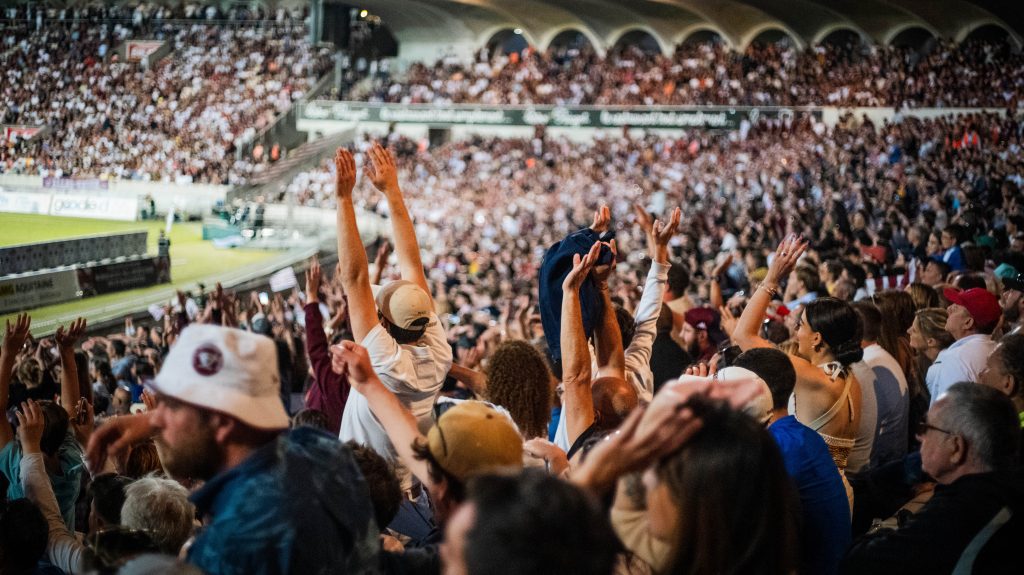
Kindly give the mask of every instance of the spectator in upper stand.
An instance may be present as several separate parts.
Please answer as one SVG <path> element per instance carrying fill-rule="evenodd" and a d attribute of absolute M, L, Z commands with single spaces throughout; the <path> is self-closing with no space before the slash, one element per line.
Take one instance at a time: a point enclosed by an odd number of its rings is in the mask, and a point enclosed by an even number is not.
<path fill-rule="evenodd" d="M 929 286 L 936 287 L 945 282 L 947 277 L 952 270 L 949 264 L 937 257 L 932 257 L 927 260 L 921 273 L 920 281 Z"/>
<path fill-rule="evenodd" d="M 873 394 L 877 407 L 877 416 L 869 466 L 865 469 L 874 468 L 889 462 L 900 459 L 905 455 L 908 443 L 908 430 L 909 396 L 906 378 L 898 362 L 878 342 L 881 326 L 883 322 L 882 313 L 869 301 L 863 300 L 852 305 L 861 317 L 863 327 L 862 344 L 864 351 L 863 361 L 873 373 Z"/>
<path fill-rule="evenodd" d="M 939 483 L 932 497 L 912 518 L 896 529 L 883 528 L 869 533 L 855 542 L 844 562 L 844 573 L 1015 573 L 1019 571 L 1018 556 L 1023 524 L 1017 518 L 1024 505 L 1024 485 L 1013 471 L 1017 457 L 1020 438 L 1019 419 L 1011 401 L 997 390 L 972 383 L 959 383 L 950 387 L 930 407 L 926 421 L 918 427 L 923 470 Z"/>
<path fill-rule="evenodd" d="M 275 345 L 271 339 L 240 330 L 206 325 L 191 325 L 180 334 L 153 386 L 157 397 L 154 411 L 110 419 L 93 434 L 88 451 L 93 469 L 135 442 L 155 435 L 163 464 L 170 476 L 206 481 L 190 498 L 207 524 L 188 549 L 187 560 L 212 575 L 220 573 L 309 573 L 330 564 L 352 573 L 373 569 L 377 559 L 377 533 L 367 489 L 349 450 L 329 436 L 305 427 L 286 432 L 289 422 L 278 395 L 279 385 Z M 332 543 L 311 545 L 313 539 Z"/>
<path fill-rule="evenodd" d="M 783 352 L 770 348 L 754 348 L 742 353 L 734 362 L 734 366 L 752 371 L 766 383 L 771 393 L 773 411 L 767 426 L 780 449 L 788 473 L 796 485 L 801 504 L 801 573 L 837 573 L 840 562 L 850 542 L 850 509 L 841 477 L 829 453 L 828 447 L 819 435 L 798 421 L 788 411 L 788 402 L 796 382 L 796 373 L 790 361 Z"/>
<path fill-rule="evenodd" d="M 962 225 L 956 224 L 952 224 L 942 231 L 941 237 L 943 253 L 942 254 L 942 261 L 950 267 L 952 271 L 962 271 L 966 269 L 966 265 L 961 244 L 967 240 L 967 230 Z"/>
<path fill-rule="evenodd" d="M 997 298 L 985 289 L 977 288 L 961 291 L 947 288 L 942 294 L 950 303 L 945 329 L 956 341 L 940 352 L 926 373 L 926 381 L 933 404 L 949 386 L 962 381 L 977 381 L 988 355 L 995 346 L 991 336 L 1000 319 L 1001 311 Z"/>
<path fill-rule="evenodd" d="M 402 278 L 377 289 L 376 296 L 371 289 L 367 259 L 359 236 L 352 199 L 357 176 L 355 160 L 347 149 L 339 149 L 336 156 L 337 179 L 339 272 L 348 303 L 349 316 L 355 341 L 365 347 L 380 378 L 403 402 L 421 423 L 428 421 L 431 408 L 452 363 L 452 351 L 436 313 L 423 267 L 412 221 L 403 200 L 394 159 L 388 151 L 376 143 L 365 167 L 365 175 L 387 199 L 392 222 L 394 246 Z M 345 407 L 340 434 L 341 440 L 354 440 L 369 446 L 393 462 L 397 446 L 390 445 L 386 432 L 372 413 L 365 397 L 357 393 L 349 397 Z"/>

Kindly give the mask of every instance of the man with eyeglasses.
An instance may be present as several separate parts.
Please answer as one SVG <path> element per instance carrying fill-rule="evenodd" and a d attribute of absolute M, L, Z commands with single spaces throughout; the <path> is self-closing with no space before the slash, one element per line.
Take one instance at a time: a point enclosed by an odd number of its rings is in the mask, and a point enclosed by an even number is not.
<path fill-rule="evenodd" d="M 882 529 L 871 532 L 854 543 L 844 562 L 844 573 L 1002 573 L 1019 572 L 1018 549 L 1024 530 L 1019 516 L 1024 510 L 1024 483 L 1017 468 L 1017 453 L 1020 439 L 1017 413 L 1009 399 L 997 390 L 976 383 L 964 382 L 952 386 L 932 404 L 926 419 L 917 429 L 921 445 L 922 468 L 938 483 L 931 499 L 914 515 L 895 529 Z"/>

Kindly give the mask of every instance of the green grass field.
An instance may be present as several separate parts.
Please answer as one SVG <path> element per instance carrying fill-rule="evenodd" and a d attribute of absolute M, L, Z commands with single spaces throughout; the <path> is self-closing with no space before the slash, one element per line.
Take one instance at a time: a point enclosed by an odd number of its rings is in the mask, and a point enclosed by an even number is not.
<path fill-rule="evenodd" d="M 173 286 L 178 287 L 192 287 L 197 281 L 213 279 L 220 273 L 240 268 L 279 256 L 280 252 L 238 249 L 216 249 L 212 243 L 202 241 L 202 226 L 198 223 L 175 223 L 170 234 Z M 164 222 L 126 222 L 0 213 L 0 246 L 28 243 L 97 234 L 149 230 L 149 254 L 156 254 L 159 231 L 164 229 Z M 43 323 L 65 317 L 78 311 L 113 305 L 118 302 L 167 291 L 169 287 L 165 285 L 93 297 L 74 302 L 38 308 L 31 311 L 34 323 Z M 9 316 L 0 316 L 0 329 L 4 322 Z"/>

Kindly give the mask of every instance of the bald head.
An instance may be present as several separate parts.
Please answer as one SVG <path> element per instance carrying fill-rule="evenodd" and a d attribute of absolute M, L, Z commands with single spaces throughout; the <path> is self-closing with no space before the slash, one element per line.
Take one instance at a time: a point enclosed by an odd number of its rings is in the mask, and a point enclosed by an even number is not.
<path fill-rule="evenodd" d="M 591 388 L 595 412 L 599 414 L 598 424 L 600 428 L 606 430 L 618 427 L 630 412 L 638 406 L 638 398 L 635 388 L 625 380 L 617 377 L 602 377 L 593 381 Z"/>

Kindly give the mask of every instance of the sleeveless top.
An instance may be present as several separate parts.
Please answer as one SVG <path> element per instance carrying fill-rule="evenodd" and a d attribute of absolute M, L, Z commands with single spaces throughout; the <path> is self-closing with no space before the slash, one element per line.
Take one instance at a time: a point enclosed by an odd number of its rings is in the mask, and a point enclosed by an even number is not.
<path fill-rule="evenodd" d="M 806 425 L 818 433 L 824 440 L 837 467 L 842 471 L 846 468 L 850 454 L 855 442 L 855 438 L 847 438 L 837 437 L 823 433 L 819 430 L 837 416 L 845 403 L 849 405 L 851 423 L 854 417 L 854 410 L 852 398 L 850 394 L 851 378 L 846 374 L 844 387 L 840 396 L 828 411 Z M 829 362 L 818 366 L 834 383 L 838 377 L 845 375 L 845 370 L 839 362 Z M 796 415 L 795 392 L 790 396 L 790 412 Z"/>

